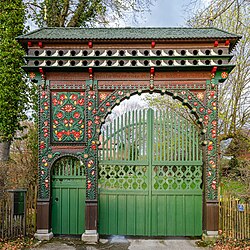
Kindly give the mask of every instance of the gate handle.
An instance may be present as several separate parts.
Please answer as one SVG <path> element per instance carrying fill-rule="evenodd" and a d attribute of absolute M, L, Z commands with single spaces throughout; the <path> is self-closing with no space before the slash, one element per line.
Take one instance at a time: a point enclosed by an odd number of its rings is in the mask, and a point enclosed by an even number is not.
<path fill-rule="evenodd" d="M 55 197 L 55 201 L 58 201 L 60 199 L 56 198 Z"/>

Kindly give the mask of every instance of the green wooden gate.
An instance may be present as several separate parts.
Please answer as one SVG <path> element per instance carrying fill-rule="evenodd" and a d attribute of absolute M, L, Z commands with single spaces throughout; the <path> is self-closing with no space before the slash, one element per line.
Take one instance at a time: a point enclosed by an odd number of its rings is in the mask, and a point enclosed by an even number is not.
<path fill-rule="evenodd" d="M 159 236 L 199 236 L 202 232 L 202 155 L 199 146 L 199 136 L 196 127 L 179 115 L 164 111 L 155 111 L 151 109 L 128 112 L 118 117 L 111 123 L 104 126 L 101 138 L 101 147 L 99 151 L 99 230 L 100 234 Z"/>
<path fill-rule="evenodd" d="M 73 157 L 63 157 L 57 161 L 54 165 L 52 169 L 52 232 L 55 234 L 82 234 L 85 229 L 85 205 L 86 189 L 85 185 L 86 181 L 84 170 L 84 166 L 81 165 L 79 160 Z"/>

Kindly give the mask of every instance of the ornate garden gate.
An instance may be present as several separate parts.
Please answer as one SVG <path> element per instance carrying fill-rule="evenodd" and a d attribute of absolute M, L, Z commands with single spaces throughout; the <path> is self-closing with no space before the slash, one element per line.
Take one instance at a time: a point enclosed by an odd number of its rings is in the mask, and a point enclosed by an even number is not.
<path fill-rule="evenodd" d="M 167 111 L 155 111 L 151 109 L 128 112 L 116 118 L 103 129 L 101 140 L 101 149 L 99 153 L 99 233 L 104 234 L 162 236 L 194 236 L 201 235 L 202 231 L 202 157 L 199 142 L 199 133 L 195 126 L 180 116 Z"/>
<path fill-rule="evenodd" d="M 39 187 L 37 207 L 37 239 L 50 239 L 53 235 L 54 226 L 49 218 L 56 219 L 50 206 L 53 202 L 53 181 L 57 178 L 51 170 L 55 161 L 61 157 L 69 155 L 76 157 L 85 164 L 86 185 L 82 192 L 86 191 L 85 210 L 85 230 L 82 224 L 82 239 L 86 241 L 98 241 L 98 224 L 101 233 L 121 233 L 137 235 L 201 235 L 201 213 L 202 215 L 202 232 L 214 235 L 218 230 L 218 169 L 217 162 L 218 84 L 226 80 L 234 65 L 230 64 L 231 52 L 241 37 L 215 28 L 98 28 L 43 28 L 17 38 L 27 50 L 26 61 L 27 65 L 23 67 L 29 74 L 31 80 L 38 85 L 39 93 Z M 135 147 L 132 137 L 124 145 L 115 138 L 122 133 L 117 127 L 123 127 L 131 118 L 112 124 L 111 133 L 116 128 L 117 133 L 109 138 L 115 143 L 105 142 L 99 159 L 100 144 L 99 137 L 103 123 L 113 107 L 132 95 L 143 92 L 156 92 L 169 95 L 178 100 L 192 113 L 201 138 L 202 152 L 203 186 L 201 191 L 201 156 L 198 149 L 198 136 L 192 126 L 187 129 L 185 121 L 180 120 L 168 113 L 158 116 L 153 124 L 153 112 L 148 110 L 147 119 L 143 117 L 143 111 L 134 112 L 136 127 L 144 131 L 146 143 L 141 138 Z M 106 226 L 105 215 L 114 214 L 114 219 L 109 218 Z M 179 226 L 170 228 L 171 220 Z M 137 209 L 139 203 L 143 204 L 143 211 Z M 118 202 L 118 193 L 125 198 Z M 116 208 L 126 206 L 127 212 Z M 112 212 L 107 204 L 112 204 L 112 208 L 117 209 Z M 138 226 L 135 220 L 142 223 L 143 227 Z M 128 126 L 128 131 L 133 131 L 134 127 Z M 98 217 L 98 205 L 100 209 L 100 221 Z M 162 134 L 155 133 L 162 128 Z M 128 221 L 122 219 L 120 212 Z M 201 192 L 203 197 L 201 210 Z M 139 133 L 132 133 L 133 137 Z"/>

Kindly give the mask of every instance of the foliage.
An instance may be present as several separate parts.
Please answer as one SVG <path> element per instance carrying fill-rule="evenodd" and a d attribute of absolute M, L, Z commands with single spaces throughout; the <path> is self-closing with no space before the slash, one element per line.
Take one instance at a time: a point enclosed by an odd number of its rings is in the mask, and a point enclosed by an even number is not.
<path fill-rule="evenodd" d="M 249 153 L 250 153 L 250 131 L 245 131 L 241 130 L 243 131 L 239 131 L 233 139 L 227 148 L 225 154 L 240 158 Z"/>
<path fill-rule="evenodd" d="M 144 100 L 147 104 L 150 107 L 155 108 L 159 110 L 163 110 L 175 113 L 178 113 L 180 116 L 189 121 L 194 125 L 197 126 L 197 123 L 194 115 L 192 115 L 189 109 L 185 106 L 183 106 L 181 102 L 177 100 L 174 100 L 172 97 L 164 95 L 156 94 L 149 94 L 144 96 Z"/>
<path fill-rule="evenodd" d="M 213 249 L 216 250 L 225 250 L 242 249 L 249 250 L 250 248 L 250 243 L 249 239 L 240 240 L 234 239 L 230 239 L 222 237 L 216 241 L 214 248 L 213 246 Z"/>
<path fill-rule="evenodd" d="M 99 25 L 104 26 L 108 24 L 119 25 L 120 20 L 125 20 L 125 17 L 132 16 L 136 21 L 136 14 L 148 11 L 153 0 L 72 0 L 25 0 L 24 1 L 27 6 L 28 16 L 38 27 L 42 27 L 46 26 L 51 27 L 87 27 L 95 25 Z"/>
<path fill-rule="evenodd" d="M 221 179 L 221 184 L 222 192 L 225 192 L 230 194 L 239 198 L 242 198 L 248 200 L 250 199 L 250 160 L 242 159 L 237 159 L 236 157 L 237 161 L 237 166 L 234 166 L 231 170 L 230 168 L 229 174 L 228 174 Z"/>
<path fill-rule="evenodd" d="M 26 249 L 30 249 L 37 241 L 36 239 L 27 237 L 21 237 L 19 238 L 5 241 L 1 241 L 0 239 L 0 249 L 5 250 L 13 250 Z"/>
<path fill-rule="evenodd" d="M 22 34 L 24 26 L 24 7 L 21 0 L 13 0 L 9 1 L 0 1 L 0 62 L 1 60 L 0 69 L 0 141 L 12 141 L 17 130 L 21 128 L 20 122 L 26 118 L 25 112 L 27 100 L 26 94 L 27 86 L 22 77 L 21 65 L 23 64 L 23 60 L 24 52 L 19 43 L 14 38 Z"/>
<path fill-rule="evenodd" d="M 29 122 L 25 122 L 26 129 L 19 135 L 24 139 L 20 140 L 18 139 L 13 141 L 11 149 L 10 160 L 6 169 L 5 176 L 5 184 L 6 188 L 14 188 L 27 187 L 31 184 L 36 184 L 37 178 L 37 173 L 38 151 L 38 147 L 37 143 L 38 139 L 38 130 L 36 124 Z"/>
<path fill-rule="evenodd" d="M 235 137 L 238 133 L 242 129 L 250 126 L 250 107 L 249 103 L 250 77 L 250 16 L 250 2 L 246 0 L 212 0 L 208 6 L 200 5 L 205 1 L 194 0 L 189 7 L 189 9 L 191 16 L 187 22 L 191 27 L 212 26 L 226 30 L 233 33 L 238 33 L 243 35 L 234 52 L 235 56 L 230 63 L 232 64 L 236 64 L 236 66 L 225 82 L 219 85 L 220 90 L 219 103 L 220 110 L 219 115 L 219 141 L 220 141 Z"/>

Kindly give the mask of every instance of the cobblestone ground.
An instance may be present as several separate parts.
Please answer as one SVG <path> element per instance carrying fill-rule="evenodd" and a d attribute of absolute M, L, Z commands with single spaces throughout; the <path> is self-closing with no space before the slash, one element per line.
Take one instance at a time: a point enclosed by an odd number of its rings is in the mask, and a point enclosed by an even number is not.
<path fill-rule="evenodd" d="M 198 247 L 195 243 L 199 239 L 195 240 L 187 238 L 175 238 L 153 239 L 145 239 L 127 238 L 120 236 L 114 236 L 108 239 L 100 239 L 100 242 L 97 244 L 88 245 L 83 242 L 79 239 L 75 238 L 54 238 L 50 241 L 46 242 L 39 242 L 35 248 L 32 249 L 37 250 L 80 250 L 84 250 L 82 249 L 91 250 L 103 249 L 107 250 L 109 249 L 116 250 L 152 250 L 156 249 L 162 250 L 160 249 L 179 250 L 189 250 L 210 249 L 208 248 L 204 248 Z"/>

